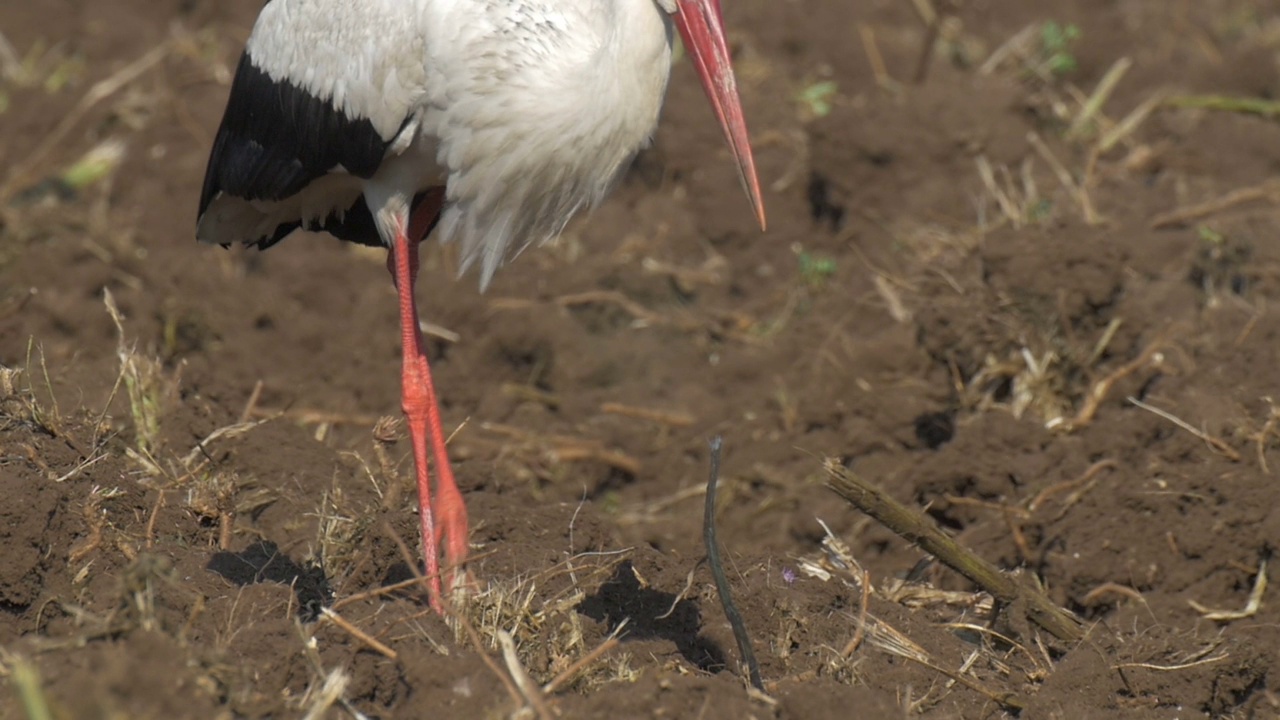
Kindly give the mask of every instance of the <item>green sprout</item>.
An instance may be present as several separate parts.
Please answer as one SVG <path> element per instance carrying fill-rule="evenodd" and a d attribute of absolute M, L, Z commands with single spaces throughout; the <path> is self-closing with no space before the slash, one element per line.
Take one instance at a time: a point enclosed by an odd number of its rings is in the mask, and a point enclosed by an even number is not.
<path fill-rule="evenodd" d="M 1072 47 L 1081 36 L 1081 32 L 1078 26 L 1071 24 L 1062 25 L 1055 21 L 1051 20 L 1044 23 L 1041 29 L 1041 50 L 1043 58 L 1043 64 L 1052 75 L 1059 76 L 1075 71 L 1078 65 L 1075 57 L 1071 51 Z"/>
<path fill-rule="evenodd" d="M 1200 240 L 1205 243 L 1212 246 L 1221 246 L 1225 245 L 1226 239 L 1224 235 L 1218 231 L 1208 226 L 1202 225 L 1197 228 L 1197 234 Z"/>
<path fill-rule="evenodd" d="M 111 174 L 119 165 L 124 158 L 125 144 L 117 139 L 109 139 L 98 144 L 65 170 L 60 177 L 63 184 L 71 190 L 79 191 Z"/>
<path fill-rule="evenodd" d="M 1049 219 L 1053 209 L 1053 205 L 1051 201 L 1047 199 L 1039 199 L 1027 207 L 1027 218 L 1030 222 L 1037 223 L 1042 222 Z"/>
<path fill-rule="evenodd" d="M 801 90 L 797 95 L 797 101 L 804 105 L 814 117 L 825 117 L 832 111 L 832 100 L 837 93 L 838 87 L 834 81 L 821 81 L 809 85 Z"/>
<path fill-rule="evenodd" d="M 805 251 L 799 251 L 797 255 L 800 276 L 805 285 L 812 289 L 821 289 L 835 273 L 837 268 L 836 261 L 830 258 L 812 255 Z"/>

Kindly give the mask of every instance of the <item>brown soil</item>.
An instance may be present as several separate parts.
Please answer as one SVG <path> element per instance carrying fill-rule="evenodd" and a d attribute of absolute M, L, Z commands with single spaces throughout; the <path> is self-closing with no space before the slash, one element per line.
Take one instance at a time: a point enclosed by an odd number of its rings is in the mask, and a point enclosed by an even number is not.
<path fill-rule="evenodd" d="M 1245 611 L 1280 531 L 1276 453 L 1280 277 L 1274 121 L 1258 114 L 1156 103 L 1157 94 L 1268 98 L 1280 93 L 1280 3 L 1261 0 L 1064 0 L 951 0 L 929 62 L 920 70 L 927 30 L 913 2 L 725 2 L 769 210 L 770 231 L 758 233 L 690 69 L 678 68 L 659 137 L 605 208 L 571 226 L 558 246 L 527 252 L 481 296 L 472 277 L 455 282 L 451 248 L 427 251 L 421 302 L 430 321 L 458 335 L 431 343 L 458 476 L 473 518 L 474 586 L 464 611 L 476 640 L 428 612 L 419 590 L 369 594 L 410 575 L 398 542 L 417 547 L 404 439 L 378 418 L 397 414 L 399 373 L 394 294 L 379 254 L 308 236 L 262 254 L 197 246 L 192 223 L 205 158 L 257 0 L 47 0 L 0 5 L 0 26 L 20 61 L 0 60 L 0 489 L 0 632 L 4 717 L 21 717 L 20 689 L 47 700 L 55 717 L 504 717 L 515 713 L 497 630 L 513 633 L 521 666 L 542 684 L 597 647 L 626 618 L 620 643 L 544 700 L 554 717 L 1001 717 L 1062 718 L 1277 717 L 1280 615 L 1274 602 L 1216 621 L 1206 612 Z M 1027 622 L 1023 607 L 1002 607 L 823 487 L 825 457 L 847 464 L 999 567 L 1037 580 L 1089 628 L 1085 641 L 1064 645 Z M 731 579 L 772 700 L 747 693 L 732 635 L 701 556 L 702 488 L 713 434 L 726 440 L 718 525 Z M 804 572 L 822 557 L 823 520 L 872 578 L 867 615 L 909 640 L 922 663 L 892 652 L 875 631 L 843 659 L 864 607 L 855 584 Z M 121 164 L 93 184 L 56 181 L 84 153 L 103 141 L 124 142 Z M 1122 57 L 1133 63 L 1091 117 L 1081 107 Z M 384 645 L 394 659 L 318 613 L 326 607 Z M 1043 23 L 1080 31 L 1056 49 Z M 118 329 L 103 301 L 107 289 L 124 317 Z"/>

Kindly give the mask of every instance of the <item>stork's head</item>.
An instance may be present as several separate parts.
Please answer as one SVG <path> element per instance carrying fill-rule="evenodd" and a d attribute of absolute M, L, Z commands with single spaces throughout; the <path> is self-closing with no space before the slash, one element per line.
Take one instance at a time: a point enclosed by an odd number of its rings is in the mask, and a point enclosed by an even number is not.
<path fill-rule="evenodd" d="M 737 162 L 741 178 L 761 228 L 766 226 L 765 213 L 752 153 L 724 32 L 720 0 L 658 0 L 663 7 L 674 14 L 675 23 Z"/>

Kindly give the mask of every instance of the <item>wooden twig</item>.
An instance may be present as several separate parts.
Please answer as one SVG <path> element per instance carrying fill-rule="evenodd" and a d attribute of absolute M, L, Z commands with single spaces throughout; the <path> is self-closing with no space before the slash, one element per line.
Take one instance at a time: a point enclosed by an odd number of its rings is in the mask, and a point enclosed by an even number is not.
<path fill-rule="evenodd" d="M 650 421 L 658 424 L 676 427 L 686 427 L 694 424 L 695 418 L 687 412 L 662 410 L 625 405 L 613 402 L 607 402 L 601 405 L 600 412 L 608 414 L 613 414 Z"/>
<path fill-rule="evenodd" d="M 912 79 L 914 84 L 921 85 L 926 81 L 928 73 L 934 53 L 934 49 L 941 31 L 942 19 L 928 0 L 914 0 L 913 4 L 925 25 L 925 34 L 922 40 L 920 53 Z"/>
<path fill-rule="evenodd" d="M 1276 181 L 1268 180 L 1258 185 L 1234 190 L 1214 199 L 1180 208 L 1158 215 L 1150 221 L 1150 228 L 1155 229 L 1162 229 L 1185 226 L 1242 204 L 1272 198 L 1280 189 Z"/>
<path fill-rule="evenodd" d="M 367 646 L 391 660 L 396 660 L 399 655 L 392 649 L 345 619 L 328 607 L 321 609 L 321 616 L 326 620 L 349 634 Z"/>
<path fill-rule="evenodd" d="M 437 338 L 453 344 L 460 342 L 461 338 L 460 334 L 446 327 L 424 320 L 419 320 L 419 330 L 425 336 L 429 336 Z"/>
<path fill-rule="evenodd" d="M 1060 492 L 1078 487 L 1086 484 L 1100 472 L 1105 469 L 1118 467 L 1116 460 L 1105 459 L 1094 463 L 1078 478 L 1058 483 L 1045 488 L 1036 495 L 1030 502 L 1027 507 L 1029 511 L 1033 512 L 1050 497 Z"/>
<path fill-rule="evenodd" d="M 165 489 L 159 489 L 157 498 L 149 515 L 145 528 L 145 548 L 148 550 L 152 549 L 155 535 L 155 527 L 160 509 L 165 505 Z"/>
<path fill-rule="evenodd" d="M 203 456 L 208 460 L 209 456 L 207 447 L 213 442 L 220 439 L 232 439 L 245 434 L 267 421 L 263 419 L 244 423 L 238 423 L 221 427 L 214 430 L 197 442 L 190 452 L 181 459 L 182 464 L 190 473 L 194 472 L 193 468 L 196 462 Z"/>
<path fill-rule="evenodd" d="M 474 627 L 464 614 L 460 614 L 456 616 L 472 644 L 473 648 L 493 674 L 499 678 L 512 701 L 519 709 L 523 704 L 523 698 L 510 676 L 501 669 L 485 650 Z"/>
<path fill-rule="evenodd" d="M 681 591 L 677 593 L 667 611 L 660 615 L 655 616 L 654 620 L 665 620 L 673 614 L 679 605 L 685 598 L 693 586 L 697 569 L 703 563 L 699 560 L 690 570 L 686 577 L 686 582 Z"/>
<path fill-rule="evenodd" d="M 560 447 L 552 449 L 549 454 L 550 458 L 555 462 L 565 463 L 580 461 L 597 461 L 630 475 L 637 476 L 641 474 L 642 468 L 640 461 L 621 452 L 586 446 Z"/>
<path fill-rule="evenodd" d="M 707 553 L 707 558 L 724 612 L 731 626 L 744 663 L 747 667 L 751 685 L 762 692 L 764 688 L 759 669 L 744 622 L 731 597 L 729 584 L 722 565 L 715 533 L 715 503 L 716 487 L 718 483 L 722 443 L 721 437 L 717 436 L 710 441 L 711 458 L 704 510 L 704 520 L 703 537 Z"/>
<path fill-rule="evenodd" d="M 394 593 L 418 585 L 422 585 L 429 577 L 417 571 L 412 564 L 412 558 L 403 542 L 399 537 L 395 536 L 392 541 L 404 549 L 402 556 L 407 564 L 411 564 L 411 570 L 415 572 L 415 576 L 399 582 L 356 593 L 338 600 L 330 606 L 334 610 L 362 600 L 371 599 Z M 495 549 L 480 553 L 467 555 L 467 563 L 474 563 L 481 559 L 496 555 L 499 550 Z M 455 565 L 443 565 L 438 573 L 442 575 L 454 569 Z"/>
<path fill-rule="evenodd" d="M 1097 144 L 1098 153 L 1107 153 L 1119 142 L 1133 133 L 1154 111 L 1164 99 L 1164 92 L 1157 91 L 1141 103 L 1113 127 L 1109 129 L 1102 135 Z"/>
<path fill-rule="evenodd" d="M 1026 708 L 1026 701 L 1011 692 L 998 692 L 988 688 L 977 681 L 957 672 L 944 667 L 909 656 L 904 657 L 950 678 L 954 681 L 1013 711 L 1020 711 Z"/>
<path fill-rule="evenodd" d="M 1205 442 L 1233 462 L 1239 462 L 1242 458 L 1236 450 L 1223 440 L 1196 428 L 1180 418 L 1166 411 L 1132 397 L 1128 397 L 1127 401 L 1135 406 L 1152 413 L 1171 422 Z"/>
<path fill-rule="evenodd" d="M 1247 438 L 1256 442 L 1256 452 L 1260 468 L 1266 474 L 1271 475 L 1266 458 L 1266 454 L 1268 438 L 1275 433 L 1275 425 L 1280 418 L 1280 414 L 1275 406 L 1271 404 L 1267 419 L 1260 430 Z"/>
<path fill-rule="evenodd" d="M 1087 100 L 1068 128 L 1066 135 L 1067 140 L 1079 137 L 1090 123 L 1099 113 L 1120 81 L 1132 65 L 1132 61 L 1127 57 L 1121 57 L 1110 68 L 1099 82 L 1093 93 Z"/>
<path fill-rule="evenodd" d="M 1000 185 L 995 177 L 994 169 L 984 155 L 979 155 L 975 161 L 980 179 L 994 200 L 1002 215 L 1017 227 L 1023 224 L 1025 218 L 1018 206 L 1010 196 Z"/>
<path fill-rule="evenodd" d="M 1106 398 L 1114 384 L 1122 379 L 1131 375 L 1157 359 L 1157 353 L 1163 345 L 1163 338 L 1158 338 L 1150 344 L 1135 358 L 1095 383 L 1090 389 L 1075 417 L 1069 421 L 1058 423 L 1049 429 L 1071 432 L 1084 427 L 1091 423 L 1102 402 Z"/>
<path fill-rule="evenodd" d="M 1112 582 L 1107 582 L 1096 587 L 1085 594 L 1081 600 L 1081 604 L 1088 607 L 1098 604 L 1105 595 L 1120 595 L 1146 604 L 1146 600 L 1139 591 L 1131 587 Z"/>
<path fill-rule="evenodd" d="M 1034 40 L 1042 24 L 1038 20 L 1025 26 L 993 51 L 978 69 L 980 75 L 991 75 L 1006 59 L 1019 53 Z"/>
<path fill-rule="evenodd" d="M 1203 109 L 1244 114 L 1252 114 L 1267 118 L 1275 118 L 1280 117 L 1280 101 L 1256 97 L 1238 97 L 1218 95 L 1180 95 L 1169 97 L 1165 100 L 1165 104 L 1173 107 Z"/>
<path fill-rule="evenodd" d="M 1054 175 L 1067 192 L 1074 197 L 1080 206 L 1082 215 L 1086 223 L 1090 225 L 1097 225 L 1100 220 L 1094 208 L 1086 187 L 1076 181 L 1062 163 L 1040 137 L 1038 133 L 1032 131 L 1027 134 L 1028 141 L 1036 151 L 1049 166 Z"/>
<path fill-rule="evenodd" d="M 1260 563 L 1256 576 L 1254 585 L 1245 607 L 1241 610 L 1216 610 L 1203 605 L 1193 600 L 1189 600 L 1188 604 L 1206 619 L 1217 621 L 1230 621 L 1249 618 L 1257 614 L 1261 607 L 1268 581 L 1267 574 L 1267 558 L 1264 556 Z"/>
<path fill-rule="evenodd" d="M 327 673 L 319 691 L 314 693 L 301 720 L 321 720 L 329 716 L 329 711 L 336 703 L 342 703 L 348 710 L 352 709 L 343 696 L 350 682 L 351 677 L 340 668 L 334 668 Z M 315 662 L 316 669 L 320 670 L 319 662 Z"/>
<path fill-rule="evenodd" d="M 337 609 L 344 606 L 361 600 L 373 598 L 389 594 L 412 587 L 421 583 L 420 577 L 413 577 L 403 581 L 354 594 L 336 601 L 331 607 Z"/>
<path fill-rule="evenodd" d="M 860 510 L 972 581 L 991 595 L 1008 605 L 1020 604 L 1025 607 L 1031 620 L 1062 641 L 1074 643 L 1084 638 L 1084 631 L 1077 619 L 1065 610 L 1057 606 L 1041 591 L 1011 577 L 940 531 L 927 517 L 900 504 L 878 488 L 864 481 L 833 458 L 823 463 L 828 474 L 827 486 Z"/>
<path fill-rule="evenodd" d="M 218 512 L 218 524 L 219 528 L 218 541 L 219 550 L 226 551 L 230 550 L 234 533 L 234 511 L 220 508 Z"/>
<path fill-rule="evenodd" d="M 585 668 L 615 648 L 620 644 L 619 635 L 630 619 L 624 619 L 604 641 L 594 649 L 576 661 L 549 682 L 542 687 L 543 694 L 552 694 L 568 684 L 572 680 Z"/>
<path fill-rule="evenodd" d="M 248 410 L 250 417 L 267 419 L 284 418 L 292 420 L 304 425 L 321 424 L 337 425 L 341 424 L 374 425 L 381 420 L 381 416 L 357 413 L 343 413 L 319 409 L 293 408 L 282 410 L 267 408 L 254 407 Z"/>
<path fill-rule="evenodd" d="M 1136 668 L 1147 669 L 1157 671 L 1173 671 L 1182 670 L 1214 663 L 1227 659 L 1230 655 L 1227 651 L 1218 654 L 1188 663 L 1179 663 L 1168 665 L 1161 665 L 1150 663 L 1138 662 L 1122 663 L 1111 666 L 1115 669 Z"/>
<path fill-rule="evenodd" d="M 878 47 L 873 28 L 866 24 L 859 24 L 858 28 L 863 42 L 863 46 L 873 73 L 877 86 L 886 90 L 891 90 L 895 88 L 896 84 L 889 75 L 882 55 Z"/>
<path fill-rule="evenodd" d="M 840 655 L 847 660 L 859 646 L 866 634 L 868 617 L 871 586 L 869 572 L 863 571 L 861 578 L 862 590 L 859 615 L 855 632 L 853 636 L 843 649 Z"/>
<path fill-rule="evenodd" d="M 497 636 L 507 668 L 525 702 L 534 709 L 540 720 L 553 720 L 554 717 L 547 706 L 541 690 L 528 674 L 520 662 L 516 652 L 514 641 L 509 633 L 504 630 L 498 630 Z"/>
<path fill-rule="evenodd" d="M 257 380 L 242 412 L 239 419 L 239 423 L 246 423 L 250 421 L 260 399 L 264 386 L 264 380 Z"/>

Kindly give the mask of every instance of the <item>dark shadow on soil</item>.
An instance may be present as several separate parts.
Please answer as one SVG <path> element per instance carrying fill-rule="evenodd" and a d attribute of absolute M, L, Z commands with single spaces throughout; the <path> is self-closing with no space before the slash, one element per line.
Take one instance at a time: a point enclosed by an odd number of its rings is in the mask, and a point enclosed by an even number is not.
<path fill-rule="evenodd" d="M 299 618 L 306 622 L 314 621 L 319 615 L 321 608 L 333 601 L 333 592 L 321 567 L 304 567 L 283 554 L 274 542 L 260 540 L 238 553 L 224 551 L 216 553 L 207 565 L 207 569 L 238 585 L 246 585 L 264 582 L 277 582 L 291 587 L 299 604 Z"/>
<path fill-rule="evenodd" d="M 396 562 L 389 567 L 383 577 L 380 586 L 384 588 L 404 584 L 416 578 L 424 578 L 426 574 L 425 563 L 417 562 L 416 570 L 410 570 L 410 566 L 403 562 Z M 422 583 L 416 583 L 407 587 L 392 593 L 388 596 L 399 598 L 417 603 L 425 607 L 429 604 L 429 599 Z"/>
<path fill-rule="evenodd" d="M 676 595 L 641 586 L 629 561 L 619 565 L 613 577 L 604 583 L 595 594 L 587 597 L 576 608 L 579 613 L 594 620 L 604 622 L 611 629 L 629 618 L 624 638 L 633 639 L 659 638 L 672 641 L 685 659 L 704 671 L 717 672 L 727 667 L 725 653 L 718 644 L 699 634 L 701 623 L 700 609 L 695 602 L 685 599 L 676 602 Z"/>
<path fill-rule="evenodd" d="M 385 587 L 406 582 L 416 576 L 420 576 L 425 573 L 424 566 L 419 563 L 416 573 L 411 571 L 406 563 L 402 562 L 396 562 L 389 567 L 382 580 L 381 586 Z"/>

